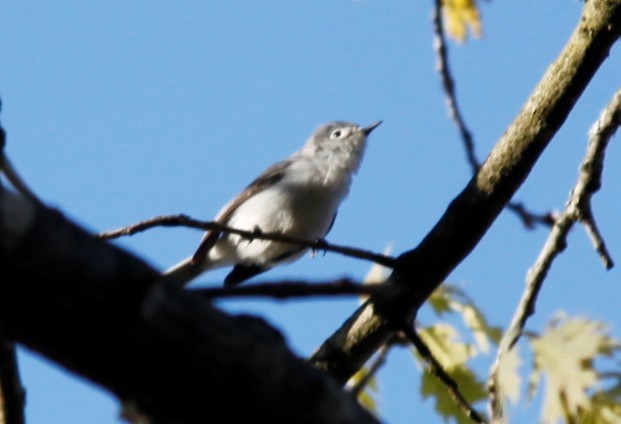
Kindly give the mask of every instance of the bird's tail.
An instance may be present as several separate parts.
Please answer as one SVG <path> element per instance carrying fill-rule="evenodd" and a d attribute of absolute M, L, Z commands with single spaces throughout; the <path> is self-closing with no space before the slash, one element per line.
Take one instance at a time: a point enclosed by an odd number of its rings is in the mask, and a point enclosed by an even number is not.
<path fill-rule="evenodd" d="M 180 262 L 164 272 L 164 275 L 168 277 L 172 283 L 181 286 L 181 287 L 186 285 L 206 270 L 205 266 L 196 262 L 190 257 Z"/>

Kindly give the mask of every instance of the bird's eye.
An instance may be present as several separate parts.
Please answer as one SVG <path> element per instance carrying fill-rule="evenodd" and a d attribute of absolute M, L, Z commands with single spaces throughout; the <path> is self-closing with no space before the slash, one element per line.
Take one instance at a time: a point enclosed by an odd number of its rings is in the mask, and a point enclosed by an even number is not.
<path fill-rule="evenodd" d="M 331 139 L 340 138 L 342 134 L 342 131 L 340 130 L 335 130 L 331 135 Z"/>

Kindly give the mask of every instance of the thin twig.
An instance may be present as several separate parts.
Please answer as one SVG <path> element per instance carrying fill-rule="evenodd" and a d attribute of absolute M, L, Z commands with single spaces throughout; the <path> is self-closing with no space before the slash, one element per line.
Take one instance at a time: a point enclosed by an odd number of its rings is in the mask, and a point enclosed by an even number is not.
<path fill-rule="evenodd" d="M 202 297 L 211 299 L 216 298 L 241 297 L 268 297 L 282 299 L 296 297 L 327 296 L 345 296 L 358 295 L 379 296 L 386 295 L 390 289 L 388 286 L 380 284 L 372 284 L 372 285 L 356 283 L 348 279 L 342 279 L 328 283 L 310 283 L 306 281 L 282 281 L 274 283 L 259 283 L 236 287 L 215 287 L 190 289 L 190 291 Z"/>
<path fill-rule="evenodd" d="M 546 227 L 550 227 L 555 224 L 556 217 L 553 212 L 542 213 L 540 214 L 531 212 L 524 206 L 522 202 L 513 201 L 515 202 L 509 202 L 506 207 L 508 209 L 515 213 L 521 220 L 525 227 L 529 229 L 534 229 L 536 224 L 542 225 Z"/>
<path fill-rule="evenodd" d="M 581 167 L 581 174 L 586 174 L 584 183 L 584 193 L 577 205 L 581 212 L 581 221 L 585 226 L 587 232 L 591 238 L 595 248 L 607 269 L 611 269 L 614 264 L 596 224 L 592 213 L 591 200 L 592 195 L 602 186 L 601 179 L 604 163 L 605 151 L 610 140 L 621 124 L 621 88 L 613 96 L 611 100 L 589 131 L 589 142 L 588 155 Z"/>
<path fill-rule="evenodd" d="M 166 215 L 153 218 L 116 230 L 100 233 L 99 237 L 106 239 L 112 239 L 124 236 L 129 236 L 152 228 L 161 226 L 170 227 L 181 226 L 205 230 L 214 230 L 224 233 L 236 234 L 251 240 L 255 239 L 276 241 L 306 247 L 318 251 L 328 251 L 338 253 L 347 256 L 370 261 L 392 268 L 398 264 L 395 258 L 382 254 L 375 253 L 367 250 L 328 243 L 324 240 L 304 240 L 284 235 L 280 233 L 270 233 L 257 230 L 253 231 L 249 231 L 232 228 L 213 221 L 205 221 L 197 220 L 183 214 L 176 215 Z"/>
<path fill-rule="evenodd" d="M 593 244 L 596 251 L 599 255 L 606 269 L 612 269 L 614 266 L 614 262 L 607 248 L 602 236 L 596 223 L 593 217 L 589 215 L 588 219 L 583 217 L 582 222 L 584 226 L 587 233 L 591 239 Z"/>
<path fill-rule="evenodd" d="M 457 103 L 454 80 L 453 80 L 448 61 L 448 52 L 446 40 L 444 33 L 442 14 L 442 0 L 435 0 L 435 5 L 432 17 L 434 32 L 433 43 L 437 58 L 437 69 L 441 77 L 442 86 L 445 92 L 445 99 L 450 117 L 456 125 L 464 143 L 467 157 L 473 173 L 477 172 L 480 166 L 480 162 L 476 156 L 474 143 L 471 132 L 467 127 Z"/>
<path fill-rule="evenodd" d="M 396 345 L 402 345 L 405 343 L 403 334 L 399 332 L 393 335 L 379 350 L 373 361 L 366 371 L 362 378 L 349 388 L 350 393 L 358 398 L 360 394 L 371 381 L 376 374 L 384 365 L 391 348 Z"/>
<path fill-rule="evenodd" d="M 388 354 L 390 350 L 388 344 L 386 344 L 380 348 L 373 362 L 369 368 L 364 370 L 366 371 L 364 375 L 350 388 L 350 392 L 353 396 L 358 397 L 362 392 L 371 382 L 375 376 L 378 370 L 385 364 Z"/>
<path fill-rule="evenodd" d="M 429 372 L 436 377 L 446 386 L 448 394 L 457 407 L 464 413 L 464 415 L 476 423 L 485 423 L 480 414 L 472 407 L 459 390 L 457 382 L 444 370 L 442 366 L 434 356 L 428 347 L 418 335 L 412 325 L 407 324 L 403 326 L 402 330 L 415 347 L 427 365 Z"/>
<path fill-rule="evenodd" d="M 15 345 L 12 341 L 0 339 L 0 423 L 13 424 L 21 424 L 25 423 L 25 416 L 24 412 L 25 404 L 25 391 L 21 383 Z M 0 172 L 5 171 L 5 167 L 8 162 L 5 155 L 6 135 L 4 128 L 0 125 Z M 2 103 L 0 99 L 0 112 L 2 107 Z M 0 190 L 2 189 L 0 181 Z"/>
<path fill-rule="evenodd" d="M 536 300 L 553 262 L 566 247 L 568 232 L 577 221 L 584 222 L 588 232 L 594 231 L 596 235 L 595 247 L 608 270 L 613 262 L 595 225 L 591 207 L 591 197 L 600 188 L 605 150 L 611 137 L 621 123 L 621 89 L 615 94 L 600 116 L 590 132 L 588 147 L 580 169 L 578 180 L 570 195 L 566 207 L 557 219 L 535 263 L 528 273 L 525 289 L 510 325 L 504 334 L 500 344 L 496 360 L 491 368 L 488 383 L 490 394 L 490 407 L 492 422 L 504 422 L 503 397 L 500 393 L 500 383 L 498 379 L 498 371 L 500 362 L 521 336 L 527 320 L 534 313 Z"/>
<path fill-rule="evenodd" d="M 436 67 L 441 79 L 442 86 L 445 94 L 445 99 L 449 116 L 456 126 L 463 142 L 465 149 L 468 162 L 474 175 L 480 167 L 480 162 L 476 155 L 474 139 L 464 119 L 458 104 L 455 88 L 455 83 L 450 69 L 448 57 L 448 49 L 443 27 L 442 12 L 442 0 L 435 0 L 435 4 L 432 19 L 434 30 L 433 45 L 436 53 L 437 63 Z M 528 211 L 521 202 L 509 202 L 506 207 L 518 216 L 526 228 L 533 229 L 537 223 L 549 227 L 554 223 L 554 215 L 550 213 L 539 214 Z"/>
<path fill-rule="evenodd" d="M 25 407 L 25 391 L 21 383 L 15 345 L 14 343 L 6 340 L 0 340 L 0 423 L 13 424 L 25 424 L 25 418 L 24 409 Z"/>
<path fill-rule="evenodd" d="M 38 204 L 43 204 L 40 200 L 26 184 L 9 160 L 5 152 L 6 140 L 6 133 L 3 127 L 0 124 L 0 172 L 4 174 L 13 187 L 21 194 L 30 200 Z M 2 103 L 0 99 L 0 112 L 2 108 Z"/>
<path fill-rule="evenodd" d="M 43 203 L 36 194 L 32 191 L 19 174 L 15 168 L 9 160 L 6 152 L 2 152 L 0 158 L 0 171 L 4 174 L 15 190 L 33 202 L 39 204 L 43 204 Z"/>

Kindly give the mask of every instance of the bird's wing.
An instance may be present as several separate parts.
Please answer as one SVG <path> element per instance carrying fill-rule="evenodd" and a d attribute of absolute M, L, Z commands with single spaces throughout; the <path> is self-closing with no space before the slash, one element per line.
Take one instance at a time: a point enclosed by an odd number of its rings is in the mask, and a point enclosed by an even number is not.
<path fill-rule="evenodd" d="M 324 235 L 324 237 L 330 232 L 333 227 L 335 223 L 338 212 L 339 211 L 336 211 L 333 216 L 328 228 Z"/>
<path fill-rule="evenodd" d="M 277 163 L 267 169 L 254 180 L 234 199 L 225 206 L 215 219 L 215 222 L 225 225 L 230 219 L 240 205 L 253 196 L 280 181 L 284 176 L 286 169 L 292 161 L 288 159 Z M 215 245 L 221 234 L 218 230 L 208 230 L 205 234 L 198 248 L 192 257 L 192 262 L 199 263 L 205 259 L 210 249 Z"/>

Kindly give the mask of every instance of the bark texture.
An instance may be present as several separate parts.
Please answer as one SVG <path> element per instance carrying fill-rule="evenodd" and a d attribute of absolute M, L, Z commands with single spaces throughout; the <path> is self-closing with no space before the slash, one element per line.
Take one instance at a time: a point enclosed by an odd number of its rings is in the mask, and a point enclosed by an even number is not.
<path fill-rule="evenodd" d="M 21 343 L 113 392 L 126 405 L 127 415 L 134 421 L 158 423 L 187 423 L 208 422 L 223 416 L 232 422 L 321 423 L 373 423 L 377 421 L 328 376 L 291 353 L 280 334 L 260 319 L 247 316 L 232 317 L 211 306 L 208 301 L 163 281 L 159 273 L 144 262 L 105 241 L 98 239 L 64 218 L 61 214 L 6 191 L 0 191 L 0 335 Z"/>

